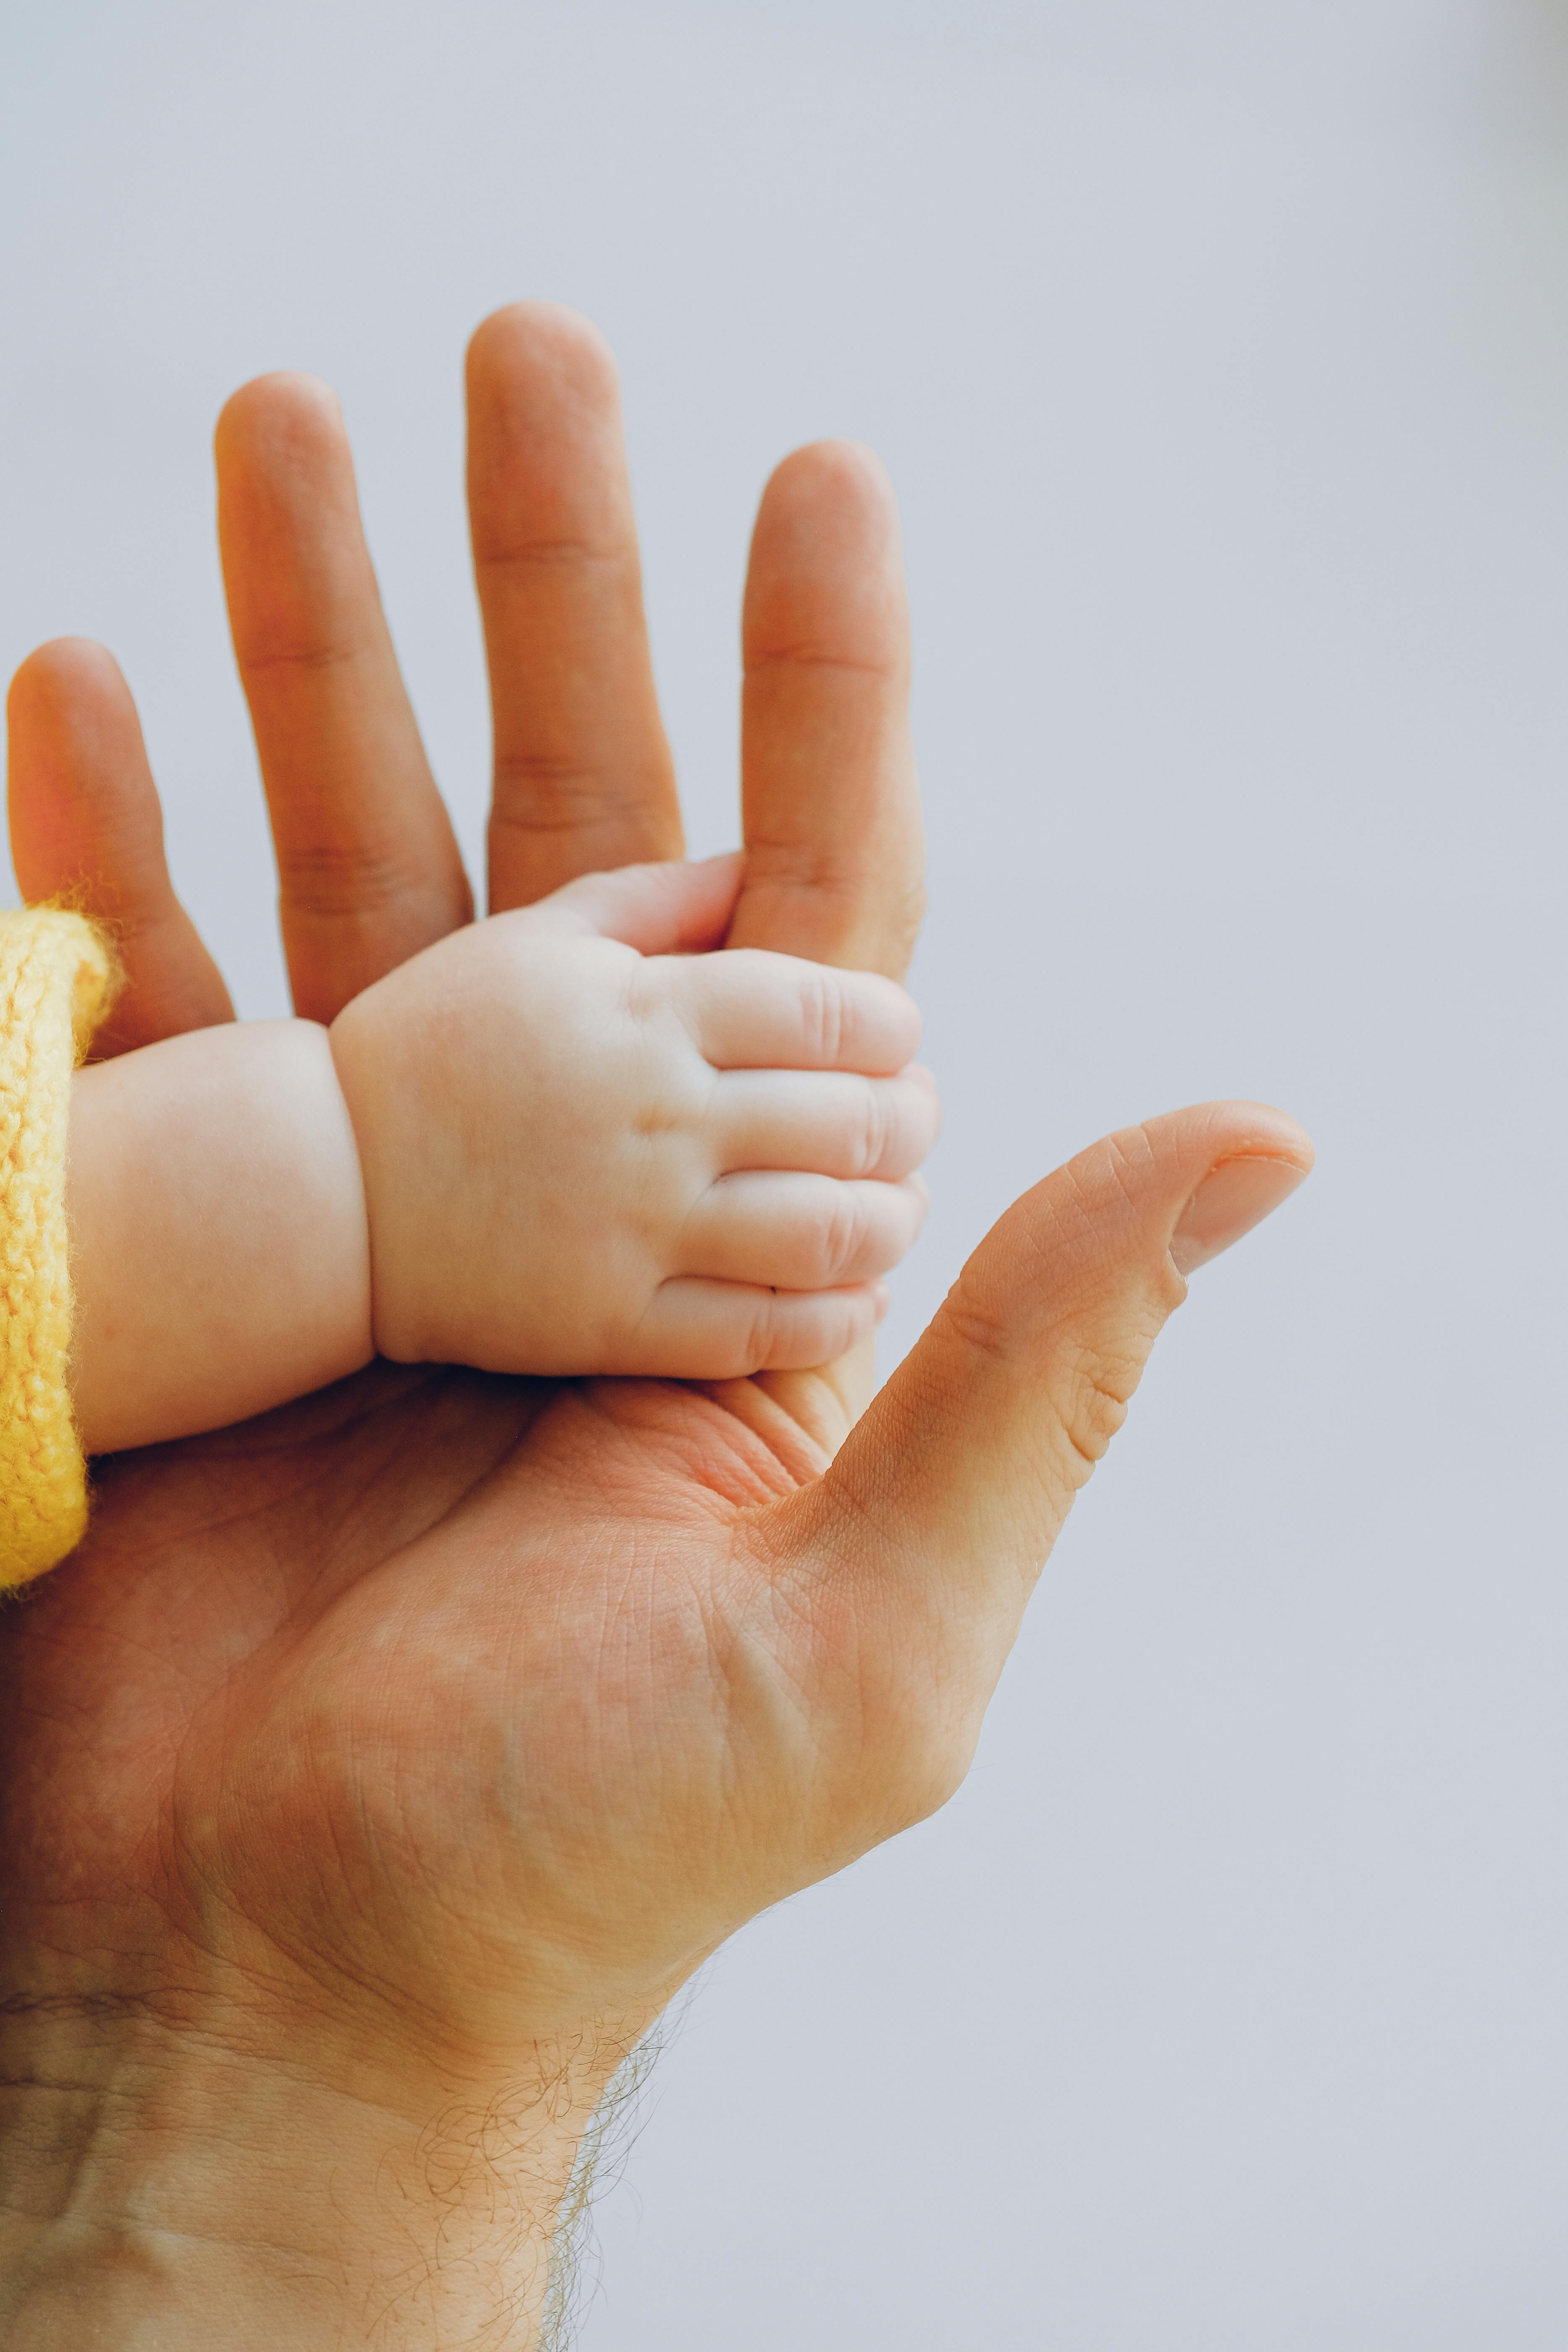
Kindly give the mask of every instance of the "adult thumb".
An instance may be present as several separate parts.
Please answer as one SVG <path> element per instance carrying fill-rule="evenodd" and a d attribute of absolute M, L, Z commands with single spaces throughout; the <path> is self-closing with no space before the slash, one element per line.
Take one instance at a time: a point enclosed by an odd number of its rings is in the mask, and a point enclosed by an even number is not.
<path fill-rule="evenodd" d="M 1008 1211 L 969 1261 L 926 1334 L 863 1417 L 822 1481 L 801 1496 L 792 1535 L 802 1554 L 867 1602 L 878 1590 L 905 1619 L 935 1613 L 971 1655 L 982 1706 L 1016 1633 L 1024 1603 L 1075 1497 L 1119 1428 L 1159 1331 L 1186 1294 L 1184 1276 L 1242 1235 L 1292 1192 L 1312 1166 L 1310 1140 L 1286 1114 L 1260 1104 L 1219 1102 L 1175 1112 L 1103 1139 L 1037 1186 Z"/>

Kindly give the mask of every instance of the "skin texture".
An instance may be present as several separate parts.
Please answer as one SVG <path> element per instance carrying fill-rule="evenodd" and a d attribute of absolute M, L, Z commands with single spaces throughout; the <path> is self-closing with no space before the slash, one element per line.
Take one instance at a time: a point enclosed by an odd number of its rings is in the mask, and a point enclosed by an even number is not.
<path fill-rule="evenodd" d="M 740 864 L 638 866 L 588 879 L 442 941 L 350 1003 L 330 1034 L 359 1141 L 371 1235 L 376 1346 L 384 1356 L 507 1371 L 654 1373 L 714 1379 L 830 1361 L 872 1334 L 886 1300 L 880 1279 L 905 1254 L 924 1218 L 925 1192 L 912 1170 L 936 1135 L 935 1093 L 907 1069 L 920 1034 L 913 1003 L 889 981 L 754 950 L 682 953 L 721 936 L 733 910 Z"/>
<path fill-rule="evenodd" d="M 325 1031 L 313 1023 L 277 1021 L 224 1024 L 167 1038 L 77 1073 L 72 1091 L 67 1202 L 74 1299 L 70 1380 L 76 1423 L 84 1450 L 94 1455 L 223 1426 L 310 1391 L 365 1365 L 372 1356 L 370 1250 L 358 1151 Z"/>
<path fill-rule="evenodd" d="M 924 1341 L 868 1411 L 865 1362 L 716 1384 L 519 1379 L 379 1366 L 263 1422 L 104 1465 L 88 1543 L 0 1625 L 0 1933 L 8 1992 L 0 2324 L 8 2344 L 529 2345 L 536 2337 L 551 2222 L 583 2121 L 620 2054 L 696 1965 L 745 1918 L 922 1816 L 956 1787 L 1040 1562 L 1118 1425 L 1189 1262 L 1234 1238 L 1300 1180 L 1310 1146 L 1283 1113 L 1230 1103 L 1176 1113 L 1096 1145 L 1018 1202 L 976 1252 Z M 568 314 L 521 305 L 482 328 L 469 357 L 475 530 L 502 758 L 492 900 L 522 904 L 579 871 L 673 849 L 668 758 L 648 695 L 612 373 L 597 337 Z M 280 852 L 285 932 L 301 1006 L 316 1015 L 462 915 L 461 887 L 424 856 L 439 831 L 386 655 L 335 417 L 317 387 L 272 378 L 237 396 L 220 432 L 226 566 Z M 731 940 L 899 973 L 920 902 L 920 843 L 903 698 L 908 657 L 890 496 L 865 453 L 834 444 L 788 459 L 763 495 L 746 604 L 745 870 Z M 104 786 L 65 847 L 90 898 L 102 859 L 133 847 L 150 894 L 121 901 L 132 969 L 163 903 L 146 819 Z M 50 856 L 29 687 L 12 748 L 13 827 L 26 890 L 56 887 Z M 45 651 L 81 740 L 116 691 L 97 659 Z M 195 982 L 164 940 L 163 987 Z M 404 751 L 382 781 L 365 735 Z"/>
<path fill-rule="evenodd" d="M 883 1281 L 922 1223 L 927 1196 L 914 1171 L 934 1140 L 941 1113 L 929 1075 L 909 1066 L 921 1025 L 912 1002 L 889 981 L 754 950 L 718 951 L 741 886 L 740 858 L 595 876 L 437 941 L 351 1002 L 329 1030 L 306 1021 L 222 1024 L 160 1040 L 79 1073 L 73 1086 L 68 1185 L 75 1311 L 71 1379 L 78 1429 L 89 1453 L 118 1451 L 218 1428 L 309 1393 L 382 1356 L 515 1372 L 731 1377 L 825 1361 L 871 1335 L 887 1302 Z"/>

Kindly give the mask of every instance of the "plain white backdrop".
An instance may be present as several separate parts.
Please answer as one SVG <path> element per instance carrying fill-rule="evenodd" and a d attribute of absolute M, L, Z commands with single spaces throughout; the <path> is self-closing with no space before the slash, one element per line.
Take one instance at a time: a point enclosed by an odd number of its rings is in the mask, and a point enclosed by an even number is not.
<path fill-rule="evenodd" d="M 931 1824 L 751 1927 L 701 1979 L 645 2103 L 640 2137 L 599 2215 L 604 2284 L 582 2328 L 585 2352 L 1560 2352 L 1568 2336 L 1568 1544 L 1564 1540 L 1564 792 L 1568 726 L 1568 11 L 1531 0 L 458 0 L 10 4 L 0 56 L 0 661 L 64 630 L 106 638 L 137 690 L 168 809 L 176 877 L 250 1014 L 283 1009 L 261 802 L 221 617 L 207 441 L 222 397 L 265 367 L 311 367 L 344 396 L 384 592 L 433 753 L 470 852 L 481 835 L 489 730 L 459 494 L 461 344 L 488 308 L 537 293 L 590 311 L 621 355 L 658 661 L 700 850 L 733 839 L 737 599 L 752 509 L 771 464 L 798 441 L 842 431 L 882 452 L 906 509 L 933 902 L 916 980 L 949 1109 L 930 1229 L 900 1284 L 889 1352 L 907 1347 L 990 1219 L 1037 1175 L 1115 1124 L 1218 1092 L 1278 1099 L 1316 1134 L 1320 1173 L 1272 1225 L 1200 1276 L 1048 1570 L 966 1789 Z"/>

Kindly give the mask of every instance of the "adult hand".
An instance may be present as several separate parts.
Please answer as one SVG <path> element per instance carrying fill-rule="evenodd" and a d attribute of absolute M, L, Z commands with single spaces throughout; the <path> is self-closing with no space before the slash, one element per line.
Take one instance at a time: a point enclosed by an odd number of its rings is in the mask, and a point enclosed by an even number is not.
<path fill-rule="evenodd" d="M 531 2344 L 542 2320 L 550 2234 L 584 2122 L 616 2063 L 683 1979 L 742 1921 L 931 1810 L 958 1784 L 1033 1580 L 1194 1264 L 1264 1214 L 1310 1164 L 1301 1133 L 1278 1112 L 1226 1104 L 1173 1115 L 1094 1148 L 1023 1199 L 981 1247 L 920 1347 L 850 1434 L 865 1367 L 701 1387 L 640 1381 L 546 1382 L 384 1367 L 244 1429 L 101 1465 L 89 1541 L 0 1625 L 0 1841 L 7 2002 L 0 2318 L 17 2350 L 47 2343 Z M 237 396 L 219 428 L 220 514 L 231 608 L 279 846 L 285 942 L 300 1009 L 318 1016 L 467 914 L 466 887 L 402 691 L 358 526 L 346 447 L 329 396 L 297 379 L 269 379 Z M 489 320 L 470 352 L 471 507 L 497 725 L 491 903 L 523 904 L 575 872 L 679 851 L 677 803 L 650 679 L 612 371 L 592 331 L 563 313 L 523 307 Z M 830 445 L 786 460 L 763 496 L 745 601 L 744 823 L 748 863 L 735 939 L 898 972 L 919 918 L 919 860 L 895 520 L 881 475 L 863 454 Z M 133 711 L 105 656 L 58 647 L 33 658 L 13 693 L 13 831 L 26 894 L 73 885 L 120 925 L 132 979 L 113 1045 L 225 1014 L 221 986 L 169 894 Z"/>

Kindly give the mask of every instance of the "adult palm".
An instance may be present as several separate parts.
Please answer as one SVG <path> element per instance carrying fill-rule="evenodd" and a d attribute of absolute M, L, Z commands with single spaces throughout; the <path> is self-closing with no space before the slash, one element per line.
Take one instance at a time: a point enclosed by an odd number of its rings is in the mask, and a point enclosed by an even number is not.
<path fill-rule="evenodd" d="M 1097 1147 L 1016 1204 L 973 1261 L 924 1341 L 865 1416 L 866 1365 L 723 1384 L 510 1380 L 385 1365 L 247 1427 L 100 1465 L 89 1541 L 0 1626 L 5 1963 L 15 2017 L 91 2016 L 100 2060 L 59 2069 L 57 2124 L 23 2203 L 57 2221 L 110 2083 L 188 2081 L 200 2045 L 209 2131 L 226 2095 L 261 2145 L 255 2070 L 378 2116 L 360 2187 L 321 2203 L 315 2252 L 335 2246 L 345 2210 L 366 2236 L 393 2131 L 426 2137 L 438 2110 L 494 2116 L 501 2084 L 545 2234 L 579 2129 L 615 2061 L 690 1969 L 743 1919 L 931 1809 L 959 1780 L 1031 1583 L 1077 1489 L 1112 1433 L 1187 1266 L 1266 1212 L 1309 1164 L 1304 1138 L 1281 1114 L 1234 1104 L 1177 1114 Z M 336 407 L 303 379 L 267 379 L 237 396 L 219 428 L 220 520 L 232 617 L 279 846 L 285 944 L 300 1009 L 318 1017 L 468 913 L 466 884 L 399 681 L 364 548 Z M 577 872 L 679 852 L 679 810 L 651 681 L 613 373 L 593 333 L 567 314 L 523 306 L 489 320 L 470 352 L 470 499 L 497 729 L 490 903 L 521 904 Z M 748 866 L 733 939 L 900 972 L 919 919 L 921 845 L 906 719 L 907 646 L 895 523 L 882 477 L 861 452 L 827 445 L 786 461 L 763 498 L 746 593 L 743 809 Z M 13 690 L 12 825 L 19 876 L 29 897 L 70 887 L 120 926 L 131 978 L 112 1047 L 227 1013 L 220 981 L 170 893 L 134 711 L 107 656 L 76 645 L 36 655 Z"/>

